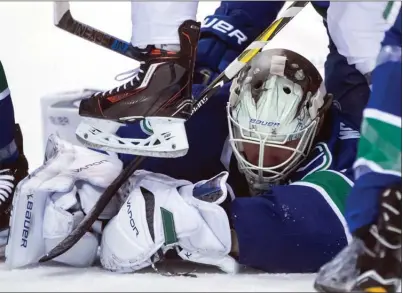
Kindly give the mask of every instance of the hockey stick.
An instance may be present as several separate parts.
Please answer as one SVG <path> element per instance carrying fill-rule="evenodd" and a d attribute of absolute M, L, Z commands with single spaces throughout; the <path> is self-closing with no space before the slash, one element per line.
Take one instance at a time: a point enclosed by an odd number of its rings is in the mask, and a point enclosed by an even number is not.
<path fill-rule="evenodd" d="M 71 13 L 70 9 L 70 5 L 68 1 L 61 2 L 54 2 L 54 25 L 61 29 L 71 33 L 79 37 L 111 50 L 118 53 L 135 60 L 141 60 L 142 56 L 135 50 L 131 44 L 125 41 L 101 31 L 86 24 L 78 21 L 74 19 Z"/>
<path fill-rule="evenodd" d="M 296 15 L 304 8 L 309 1 L 296 1 L 275 21 L 253 42 L 249 45 L 239 57 L 229 65 L 225 71 L 209 85 L 210 90 L 205 90 L 203 95 L 197 101 L 192 110 L 192 115 L 202 107 L 214 93 L 218 88 L 222 87 L 224 83 L 230 81 L 254 56 L 258 54 L 263 47 Z M 146 157 L 136 156 L 126 167 L 104 192 L 91 210 L 71 233 L 55 247 L 39 260 L 39 262 L 46 262 L 64 253 L 80 240 L 82 236 L 86 233 L 122 185 L 134 172 Z"/>
<path fill-rule="evenodd" d="M 239 57 L 229 64 L 226 69 L 203 90 L 193 111 L 197 110 L 197 106 L 200 106 L 207 102 L 209 98 L 213 95 L 228 82 L 232 80 L 245 66 L 253 57 L 257 55 L 270 40 L 285 26 L 310 2 L 308 1 L 295 1 L 288 7 L 280 17 L 276 20 L 264 31 L 241 53 Z"/>

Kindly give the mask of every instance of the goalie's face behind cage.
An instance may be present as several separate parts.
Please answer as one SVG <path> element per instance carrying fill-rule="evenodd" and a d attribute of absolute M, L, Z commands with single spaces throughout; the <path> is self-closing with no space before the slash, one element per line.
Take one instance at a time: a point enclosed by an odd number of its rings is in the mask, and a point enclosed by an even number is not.
<path fill-rule="evenodd" d="M 230 98 L 227 108 L 230 138 L 230 143 L 237 160 L 240 171 L 244 173 L 252 190 L 256 191 L 268 188 L 269 185 L 278 184 L 285 180 L 309 153 L 325 111 L 329 104 L 321 75 L 313 64 L 302 56 L 292 51 L 283 49 L 269 49 L 258 54 L 239 74 L 232 84 L 230 91 Z"/>

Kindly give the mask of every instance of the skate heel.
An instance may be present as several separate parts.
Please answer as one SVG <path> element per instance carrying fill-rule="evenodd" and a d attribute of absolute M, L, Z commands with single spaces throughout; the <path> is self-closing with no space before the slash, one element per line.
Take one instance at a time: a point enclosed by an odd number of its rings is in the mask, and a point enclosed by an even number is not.
<path fill-rule="evenodd" d="M 89 128 L 93 127 L 94 128 L 101 129 L 106 132 L 111 133 L 116 133 L 119 128 L 126 125 L 124 123 L 120 123 L 112 120 L 101 119 L 85 117 L 82 117 L 81 124 L 85 125 Z M 77 135 L 77 133 L 80 128 L 79 126 L 76 133 Z M 81 128 L 80 132 L 81 131 L 85 129 L 86 128 Z"/>
<path fill-rule="evenodd" d="M 103 145 L 102 141 L 108 141 L 108 137 L 104 133 L 111 134 L 115 134 L 120 127 L 126 125 L 124 124 L 113 121 L 104 119 L 90 118 L 86 117 L 82 117 L 82 119 L 75 132 L 77 140 L 85 146 L 93 148 L 98 148 L 98 145 Z M 104 148 L 100 148 L 103 150 L 109 150 Z"/>
<path fill-rule="evenodd" d="M 149 129 L 147 129 L 150 136 L 144 139 L 128 138 L 121 138 L 115 134 L 120 127 L 126 125 L 111 120 L 88 118 L 84 118 L 77 128 L 76 133 L 77 140 L 85 146 L 106 151 L 110 151 L 118 153 L 124 153 L 145 156 L 174 158 L 186 155 L 189 147 L 184 123 L 187 120 L 179 118 L 155 117 L 149 117 L 145 119 Z"/>

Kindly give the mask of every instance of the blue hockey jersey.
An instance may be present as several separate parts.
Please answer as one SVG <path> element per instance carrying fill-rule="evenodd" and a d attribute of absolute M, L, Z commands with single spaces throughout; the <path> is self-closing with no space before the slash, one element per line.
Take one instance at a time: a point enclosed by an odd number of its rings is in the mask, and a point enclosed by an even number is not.
<path fill-rule="evenodd" d="M 189 150 L 186 156 L 179 158 L 146 158 L 142 168 L 155 172 L 166 174 L 175 178 L 189 180 L 194 182 L 212 177 L 225 169 L 230 170 L 229 183 L 238 198 L 231 203 L 230 214 L 232 224 L 237 233 L 240 254 L 239 259 L 243 264 L 270 272 L 314 272 L 339 252 L 346 244 L 349 238 L 343 215 L 345 198 L 352 185 L 352 175 L 351 170 L 356 154 L 357 141 L 359 137 L 358 129 L 354 129 L 335 106 L 329 112 L 319 140 L 309 156 L 299 167 L 290 179 L 290 184 L 274 187 L 266 193 L 256 197 L 249 197 L 247 183 L 236 167 L 236 161 L 227 145 L 228 127 L 225 108 L 228 100 L 228 84 L 193 116 L 185 123 L 189 142 Z M 134 136 L 134 132 L 141 132 L 133 127 L 123 127 L 118 134 L 124 137 Z M 123 155 L 121 159 L 126 160 L 130 157 Z M 200 86 L 195 85 L 195 91 Z"/>

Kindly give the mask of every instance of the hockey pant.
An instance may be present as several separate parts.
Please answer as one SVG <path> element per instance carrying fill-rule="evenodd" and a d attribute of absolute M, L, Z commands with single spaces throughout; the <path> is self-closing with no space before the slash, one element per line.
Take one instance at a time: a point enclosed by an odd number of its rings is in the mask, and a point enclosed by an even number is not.
<path fill-rule="evenodd" d="M 184 2 L 173 2 L 169 1 L 163 2 L 158 2 L 146 1 L 142 2 L 132 1 L 131 6 L 132 32 L 131 42 L 134 47 L 144 47 L 148 45 L 165 44 L 179 44 L 178 28 L 184 21 L 189 19 L 196 20 L 198 1 Z"/>

